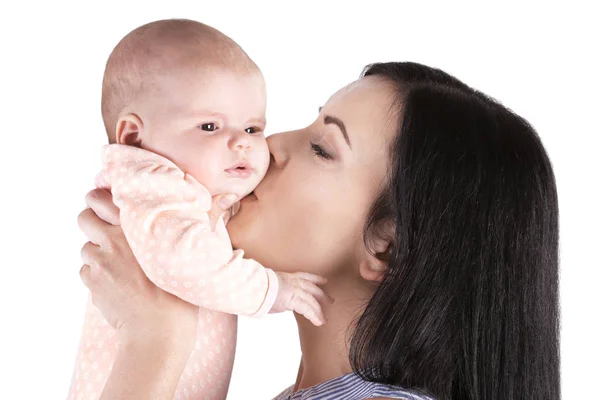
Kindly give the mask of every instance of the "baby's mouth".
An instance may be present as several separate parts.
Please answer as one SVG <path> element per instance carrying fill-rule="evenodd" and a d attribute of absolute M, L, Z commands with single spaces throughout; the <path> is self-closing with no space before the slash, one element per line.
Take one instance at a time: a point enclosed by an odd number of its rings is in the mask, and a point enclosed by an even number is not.
<path fill-rule="evenodd" d="M 227 174 L 233 177 L 240 178 L 244 179 L 250 177 L 254 169 L 246 161 L 242 161 L 237 163 L 231 167 L 225 170 Z"/>

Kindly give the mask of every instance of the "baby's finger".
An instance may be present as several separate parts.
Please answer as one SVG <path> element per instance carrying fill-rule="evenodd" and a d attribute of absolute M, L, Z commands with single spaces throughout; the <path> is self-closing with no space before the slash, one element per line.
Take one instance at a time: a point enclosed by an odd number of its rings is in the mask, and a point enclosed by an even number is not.
<path fill-rule="evenodd" d="M 302 292 L 301 291 L 300 296 L 309 306 L 312 310 L 314 315 L 323 323 L 325 322 L 325 318 L 320 304 L 315 297 L 310 294 L 307 292 Z"/>
<path fill-rule="evenodd" d="M 304 314 L 314 325 L 319 326 L 323 325 L 326 321 L 320 305 L 318 301 L 311 295 L 306 292 L 299 292 L 298 297 L 300 304 L 306 305 L 306 314 Z"/>
<path fill-rule="evenodd" d="M 315 274 L 304 272 L 298 272 L 293 274 L 295 275 L 295 276 L 302 279 L 312 282 L 319 285 L 323 285 L 327 283 L 327 278 Z"/>
<path fill-rule="evenodd" d="M 298 300 L 293 309 L 294 312 L 302 315 L 312 323 L 316 326 L 320 326 L 324 324 L 314 313 L 308 304 L 303 301 L 298 299 Z"/>
<path fill-rule="evenodd" d="M 333 298 L 326 294 L 323 289 L 316 285 L 311 282 L 303 280 L 300 280 L 300 287 L 304 290 L 309 293 L 317 299 L 320 303 L 325 304 L 325 303 L 330 304 L 334 302 Z"/>

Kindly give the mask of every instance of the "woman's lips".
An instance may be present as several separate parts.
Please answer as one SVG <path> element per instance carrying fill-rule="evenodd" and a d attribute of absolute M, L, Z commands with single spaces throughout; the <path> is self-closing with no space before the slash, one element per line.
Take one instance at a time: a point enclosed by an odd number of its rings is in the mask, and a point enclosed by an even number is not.
<path fill-rule="evenodd" d="M 228 175 L 232 177 L 244 179 L 249 178 L 252 174 L 253 170 L 251 166 L 246 162 L 238 162 L 233 166 L 225 170 Z"/>

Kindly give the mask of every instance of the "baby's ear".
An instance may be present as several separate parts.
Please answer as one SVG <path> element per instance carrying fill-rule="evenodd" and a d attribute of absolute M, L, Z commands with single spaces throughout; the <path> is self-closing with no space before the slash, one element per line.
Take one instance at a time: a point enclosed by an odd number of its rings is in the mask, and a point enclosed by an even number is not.
<path fill-rule="evenodd" d="M 116 126 L 116 136 L 115 134 L 116 143 L 126 145 L 137 147 L 141 147 L 144 130 L 144 125 L 141 119 L 136 114 L 125 114 L 118 119 Z"/>
<path fill-rule="evenodd" d="M 391 223 L 383 223 L 379 231 L 380 232 L 373 233 L 374 236 L 367 241 L 369 249 L 365 249 L 365 254 L 363 260 L 359 263 L 360 274 L 363 279 L 370 281 L 376 281 L 380 282 L 384 278 L 388 265 L 393 244 L 394 230 Z"/>

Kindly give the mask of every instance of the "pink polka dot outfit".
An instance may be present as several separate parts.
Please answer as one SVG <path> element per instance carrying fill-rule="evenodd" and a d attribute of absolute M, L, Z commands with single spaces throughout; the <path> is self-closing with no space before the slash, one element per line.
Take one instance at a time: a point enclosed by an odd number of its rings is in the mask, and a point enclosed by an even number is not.
<path fill-rule="evenodd" d="M 237 330 L 237 315 L 262 316 L 271 310 L 277 296 L 278 282 L 274 272 L 253 260 L 243 258 L 243 250 L 233 250 L 223 220 L 212 221 L 208 213 L 212 202 L 211 195 L 206 188 L 167 159 L 154 153 L 131 146 L 113 144 L 105 146 L 102 153 L 103 169 L 96 179 L 97 186 L 111 190 L 115 204 L 119 207 L 122 228 L 135 256 L 149 279 L 162 289 L 200 307 L 198 333 L 195 346 L 177 388 L 175 399 L 225 399 L 233 363 Z M 88 299 L 84 326 L 68 399 L 98 399 L 110 372 L 118 346 L 114 330 Z"/>

